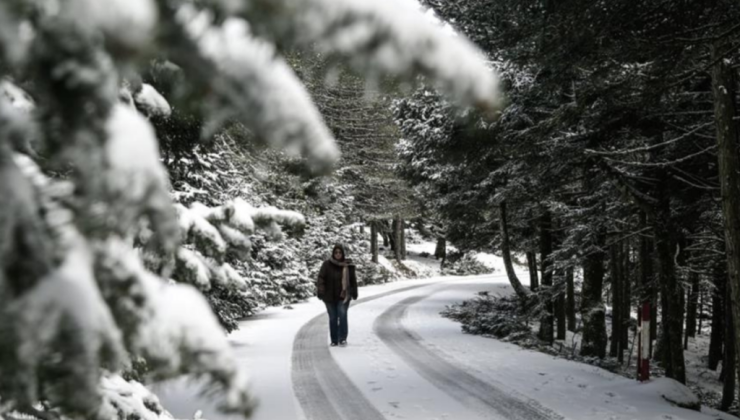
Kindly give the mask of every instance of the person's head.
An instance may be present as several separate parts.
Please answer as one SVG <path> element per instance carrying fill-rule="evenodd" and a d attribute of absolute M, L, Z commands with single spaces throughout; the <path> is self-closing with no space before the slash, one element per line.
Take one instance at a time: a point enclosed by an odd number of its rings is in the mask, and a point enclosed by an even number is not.
<path fill-rule="evenodd" d="M 332 254 L 332 258 L 335 260 L 339 261 L 343 261 L 345 258 L 345 251 L 343 246 L 339 244 L 337 244 L 333 247 Z"/>

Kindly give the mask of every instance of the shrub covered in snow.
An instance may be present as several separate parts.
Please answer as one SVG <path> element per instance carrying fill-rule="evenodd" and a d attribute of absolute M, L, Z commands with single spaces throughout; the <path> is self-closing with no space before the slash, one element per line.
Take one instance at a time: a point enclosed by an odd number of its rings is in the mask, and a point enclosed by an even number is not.
<path fill-rule="evenodd" d="M 491 296 L 486 293 L 475 298 L 447 308 L 442 314 L 445 317 L 461 322 L 463 331 L 467 333 L 481 335 L 488 335 L 498 338 L 518 342 L 536 339 L 529 325 L 529 317 L 522 310 L 519 300 L 514 296 Z"/>
<path fill-rule="evenodd" d="M 493 270 L 485 265 L 475 258 L 475 254 L 471 252 L 466 253 L 458 252 L 449 253 L 441 272 L 445 275 L 454 275 L 456 276 L 490 274 Z"/>

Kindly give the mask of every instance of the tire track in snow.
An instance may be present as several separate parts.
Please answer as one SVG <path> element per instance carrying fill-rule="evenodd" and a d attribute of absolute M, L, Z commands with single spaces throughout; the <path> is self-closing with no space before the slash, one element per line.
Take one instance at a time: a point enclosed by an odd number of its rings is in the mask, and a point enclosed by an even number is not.
<path fill-rule="evenodd" d="M 292 353 L 292 380 L 294 393 L 300 404 L 307 420 L 386 420 L 383 416 L 351 381 L 332 357 L 327 341 L 328 334 L 327 315 L 324 313 L 313 318 L 299 330 L 294 341 Z M 430 286 L 440 283 L 429 283 L 410 286 L 382 293 L 355 301 L 352 306 L 417 288 Z"/>
<path fill-rule="evenodd" d="M 563 417 L 544 407 L 538 402 L 512 390 L 503 391 L 504 385 L 487 383 L 451 363 L 422 344 L 423 340 L 418 335 L 404 327 L 401 321 L 410 306 L 430 296 L 434 291 L 425 295 L 407 298 L 392 306 L 380 315 L 376 320 L 373 327 L 375 332 L 381 340 L 424 378 L 441 390 L 459 401 L 473 406 L 482 414 L 489 418 L 512 420 L 562 420 Z"/>

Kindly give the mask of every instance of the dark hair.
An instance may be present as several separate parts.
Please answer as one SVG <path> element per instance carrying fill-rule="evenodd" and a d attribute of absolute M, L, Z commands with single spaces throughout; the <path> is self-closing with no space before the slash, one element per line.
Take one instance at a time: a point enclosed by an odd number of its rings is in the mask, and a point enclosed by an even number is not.
<path fill-rule="evenodd" d="M 331 255 L 333 259 L 333 257 L 336 250 L 340 250 L 342 254 L 342 259 L 346 259 L 346 253 L 344 248 L 341 244 L 337 244 L 333 247 Z"/>

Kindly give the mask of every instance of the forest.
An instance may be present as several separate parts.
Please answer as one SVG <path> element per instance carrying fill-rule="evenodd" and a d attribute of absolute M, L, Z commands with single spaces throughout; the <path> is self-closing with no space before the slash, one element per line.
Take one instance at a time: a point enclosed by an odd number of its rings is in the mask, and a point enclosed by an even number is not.
<path fill-rule="evenodd" d="M 233 338 L 259 314 L 315 303 L 317 272 L 337 242 L 348 248 L 361 287 L 433 279 L 444 281 L 500 275 L 509 291 L 505 295 L 482 292 L 439 310 L 430 324 L 444 317 L 460 322 L 466 335 L 482 335 L 635 379 L 642 375 L 670 379 L 698 394 L 700 404 L 737 415 L 740 335 L 740 77 L 740 5 L 730 0 L 610 0 L 421 0 L 364 2 L 360 0 L 8 0 L 0 2 L 0 385 L 0 419 L 173 419 L 149 385 L 187 375 L 202 382 L 201 390 L 225 413 L 260 418 L 254 393 L 241 360 L 234 356 Z M 499 413 L 506 418 L 552 418 L 545 399 L 540 413 Z M 389 315 L 372 324 L 380 339 L 392 340 Z M 637 339 L 644 337 L 650 372 L 637 372 L 642 350 Z M 294 399 L 312 416 L 298 390 Z M 501 262 L 493 268 L 482 254 Z"/>

